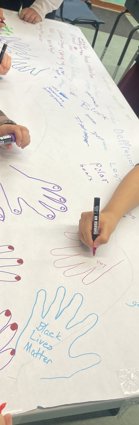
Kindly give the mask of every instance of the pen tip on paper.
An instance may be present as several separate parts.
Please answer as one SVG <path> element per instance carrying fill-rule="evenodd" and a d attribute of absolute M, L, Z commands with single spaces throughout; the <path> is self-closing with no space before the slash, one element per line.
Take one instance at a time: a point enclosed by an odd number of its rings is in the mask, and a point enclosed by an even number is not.
<path fill-rule="evenodd" d="M 93 256 L 95 256 L 96 251 L 96 247 L 93 247 L 93 251 L 92 249 L 93 253 Z"/>

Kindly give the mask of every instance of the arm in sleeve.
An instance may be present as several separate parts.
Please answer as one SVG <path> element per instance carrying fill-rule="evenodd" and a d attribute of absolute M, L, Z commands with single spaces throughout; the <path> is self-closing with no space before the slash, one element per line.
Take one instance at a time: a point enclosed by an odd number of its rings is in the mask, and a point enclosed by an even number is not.
<path fill-rule="evenodd" d="M 63 0 L 35 0 L 31 7 L 40 15 L 42 19 L 44 19 L 46 14 L 51 13 L 53 11 L 58 9 L 61 4 L 62 4 Z"/>

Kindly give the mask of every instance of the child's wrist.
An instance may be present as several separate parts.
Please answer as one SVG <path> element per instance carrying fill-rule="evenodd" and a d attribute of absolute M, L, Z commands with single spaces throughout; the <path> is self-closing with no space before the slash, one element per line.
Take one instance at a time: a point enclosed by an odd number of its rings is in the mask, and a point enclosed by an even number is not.
<path fill-rule="evenodd" d="M 118 215 L 118 210 L 117 212 L 114 208 L 106 207 L 102 210 L 103 215 L 104 214 L 107 214 L 107 216 L 109 219 L 110 224 L 112 224 L 112 226 L 114 229 L 117 225 L 121 217 L 119 213 Z"/>

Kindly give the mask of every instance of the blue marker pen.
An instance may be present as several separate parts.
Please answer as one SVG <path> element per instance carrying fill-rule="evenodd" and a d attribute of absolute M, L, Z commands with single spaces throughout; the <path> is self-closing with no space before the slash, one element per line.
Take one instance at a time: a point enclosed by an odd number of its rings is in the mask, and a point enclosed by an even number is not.
<path fill-rule="evenodd" d="M 0 146 L 2 145 L 6 145 L 16 142 L 16 139 L 14 134 L 8 134 L 10 135 L 5 135 L 0 137 Z"/>

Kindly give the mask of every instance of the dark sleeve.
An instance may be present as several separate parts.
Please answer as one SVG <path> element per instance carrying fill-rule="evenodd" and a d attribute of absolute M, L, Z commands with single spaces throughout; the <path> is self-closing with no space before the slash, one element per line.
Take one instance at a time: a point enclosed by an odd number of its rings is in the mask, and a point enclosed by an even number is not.
<path fill-rule="evenodd" d="M 15 122 L 11 120 L 1 111 L 0 112 L 0 126 L 4 124 L 15 124 Z"/>
<path fill-rule="evenodd" d="M 136 59 L 136 63 L 138 63 L 139 65 L 139 54 Z"/>

